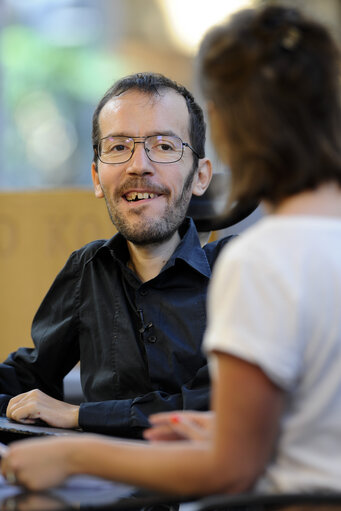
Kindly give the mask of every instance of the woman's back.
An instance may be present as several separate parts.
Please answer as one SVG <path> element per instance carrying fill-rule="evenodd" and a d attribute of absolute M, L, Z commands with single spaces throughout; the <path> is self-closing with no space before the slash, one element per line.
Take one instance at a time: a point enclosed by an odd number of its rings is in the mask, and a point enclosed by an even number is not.
<path fill-rule="evenodd" d="M 257 485 L 259 491 L 292 491 L 307 488 L 335 490 L 339 488 L 341 473 L 341 380 L 340 376 L 341 354 L 341 219 L 336 217 L 304 215 L 272 215 L 262 220 L 225 250 L 214 275 L 209 313 L 214 317 L 205 339 L 205 348 L 234 355 L 260 367 L 271 381 L 286 392 L 285 408 L 280 423 L 280 432 L 276 448 L 276 454 Z"/>

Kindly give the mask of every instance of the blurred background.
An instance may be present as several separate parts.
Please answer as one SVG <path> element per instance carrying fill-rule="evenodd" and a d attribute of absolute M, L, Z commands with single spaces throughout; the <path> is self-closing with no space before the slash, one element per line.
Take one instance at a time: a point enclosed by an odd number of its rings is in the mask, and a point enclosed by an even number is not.
<path fill-rule="evenodd" d="M 61 268 L 70 252 L 92 239 L 112 236 L 114 232 L 103 205 L 92 198 L 90 171 L 92 157 L 91 134 L 92 113 L 98 101 L 107 89 L 121 76 L 141 71 L 154 71 L 163 73 L 188 87 L 200 99 L 194 76 L 194 59 L 200 40 L 207 29 L 240 8 L 270 3 L 296 5 L 327 24 L 340 42 L 341 0 L 304 0 L 276 2 L 255 0 L 0 0 L 0 320 L 0 359 L 17 346 L 30 344 L 29 328 L 34 313 L 57 271 Z M 208 141 L 208 154 L 213 161 L 216 173 L 220 171 L 220 165 Z M 238 233 L 250 220 L 234 229 Z"/>
<path fill-rule="evenodd" d="M 220 21 L 238 8 L 267 2 L 238 0 L 0 0 L 1 43 L 0 66 L 0 189 L 5 190 L 19 190 L 64 187 L 91 187 L 89 168 L 92 156 L 91 139 L 91 118 L 95 105 L 106 90 L 121 76 L 139 71 L 155 71 L 163 73 L 187 86 L 196 93 L 193 71 L 193 59 L 199 42 L 208 27 Z M 320 19 L 324 19 L 338 31 L 341 5 L 339 0 L 307 0 L 290 3 L 305 7 Z"/>

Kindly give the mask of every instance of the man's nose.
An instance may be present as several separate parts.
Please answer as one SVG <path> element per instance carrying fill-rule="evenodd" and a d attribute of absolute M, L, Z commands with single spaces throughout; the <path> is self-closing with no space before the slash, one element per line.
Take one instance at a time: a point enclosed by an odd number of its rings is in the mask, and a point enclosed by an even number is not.
<path fill-rule="evenodd" d="M 145 147 L 143 142 L 135 142 L 134 151 L 131 158 L 127 163 L 127 172 L 137 174 L 154 173 L 154 169 L 153 165 L 151 161 L 148 157 L 146 153 Z"/>

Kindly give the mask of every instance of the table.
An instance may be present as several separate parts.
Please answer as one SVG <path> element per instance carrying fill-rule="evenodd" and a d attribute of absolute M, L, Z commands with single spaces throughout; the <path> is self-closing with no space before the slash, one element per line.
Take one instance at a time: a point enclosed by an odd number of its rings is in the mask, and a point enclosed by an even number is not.
<path fill-rule="evenodd" d="M 8 419 L 5 417 L 0 417 L 0 442 L 7 444 L 13 441 L 24 439 L 29 437 L 42 436 L 55 436 L 76 435 L 84 433 L 80 430 L 74 430 L 59 428 L 54 428 L 47 425 L 41 421 L 35 425 L 21 424 Z"/>
<path fill-rule="evenodd" d="M 5 479 L 0 474 L 0 511 L 48 511 L 89 510 L 93 511 L 98 510 L 105 511 L 109 509 L 118 510 L 124 509 L 151 511 L 177 511 L 183 499 L 155 493 L 127 485 L 121 484 L 90 476 L 75 476 L 68 479 L 62 486 L 42 492 L 29 492 L 19 486 L 9 485 Z M 38 425 L 29 425 L 17 423 L 0 416 L 0 442 L 7 444 L 19 440 L 31 437 L 46 436 L 78 435 L 83 433 L 79 430 L 70 430 L 50 427 L 42 423 Z"/>

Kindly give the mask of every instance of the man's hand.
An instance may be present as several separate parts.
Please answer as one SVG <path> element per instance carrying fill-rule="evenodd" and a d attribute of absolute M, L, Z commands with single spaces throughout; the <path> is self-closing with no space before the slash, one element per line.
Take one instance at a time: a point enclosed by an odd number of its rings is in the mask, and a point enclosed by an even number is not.
<path fill-rule="evenodd" d="M 65 428 L 78 428 L 79 406 L 63 402 L 55 399 L 45 394 L 37 389 L 33 390 L 16 396 L 9 401 L 6 413 L 7 417 L 18 422 L 29 424 L 33 424 L 39 419 L 54 427 Z"/>
<path fill-rule="evenodd" d="M 200 441 L 209 440 L 213 432 L 215 417 L 213 412 L 176 411 L 174 412 L 163 412 L 149 416 L 149 421 L 152 427 L 144 431 L 144 438 L 151 441 L 168 441 L 189 440 Z"/>

